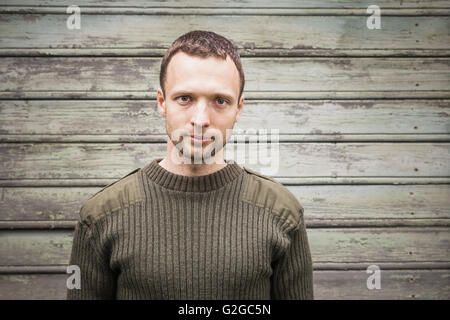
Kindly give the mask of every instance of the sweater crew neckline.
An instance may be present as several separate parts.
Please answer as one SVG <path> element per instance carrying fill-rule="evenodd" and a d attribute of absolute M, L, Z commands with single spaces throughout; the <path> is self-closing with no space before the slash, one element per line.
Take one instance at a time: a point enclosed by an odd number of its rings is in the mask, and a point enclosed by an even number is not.
<path fill-rule="evenodd" d="M 164 158 L 156 158 L 144 167 L 143 170 L 149 179 L 161 186 L 168 189 L 185 192 L 206 192 L 218 189 L 233 181 L 245 171 L 233 160 L 224 160 L 227 164 L 226 166 L 219 170 L 207 175 L 197 176 L 188 176 L 180 175 L 170 172 L 163 167 L 158 163 Z"/>

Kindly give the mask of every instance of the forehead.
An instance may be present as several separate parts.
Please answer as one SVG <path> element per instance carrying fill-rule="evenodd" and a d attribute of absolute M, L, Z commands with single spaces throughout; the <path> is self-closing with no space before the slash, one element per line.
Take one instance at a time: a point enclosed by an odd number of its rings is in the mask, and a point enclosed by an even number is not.
<path fill-rule="evenodd" d="M 166 76 L 166 87 L 167 91 L 182 89 L 183 90 L 208 91 L 215 90 L 228 90 L 233 92 L 239 95 L 240 83 L 239 73 L 233 61 L 229 56 L 225 59 L 214 57 L 201 58 L 203 57 L 192 56 L 180 51 L 173 56 L 168 66 Z"/>

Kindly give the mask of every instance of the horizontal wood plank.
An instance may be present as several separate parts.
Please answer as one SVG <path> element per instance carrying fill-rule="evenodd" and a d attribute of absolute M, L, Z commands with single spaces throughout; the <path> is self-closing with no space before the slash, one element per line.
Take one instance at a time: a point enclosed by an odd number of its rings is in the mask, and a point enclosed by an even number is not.
<path fill-rule="evenodd" d="M 442 90 L 432 91 L 428 90 L 404 91 L 325 91 L 251 91 L 245 90 L 245 100 L 301 100 L 310 99 L 323 100 L 325 99 L 344 100 L 391 99 L 450 99 L 450 90 Z M 99 91 L 67 90 L 63 92 L 59 91 L 0 91 L 0 100 L 84 100 L 82 101 L 91 100 L 156 100 L 156 91 L 143 91 L 139 90 L 131 91 Z"/>
<path fill-rule="evenodd" d="M 386 271 L 381 269 L 381 288 L 369 290 L 366 283 L 369 276 L 365 271 L 315 271 L 313 275 L 314 283 L 315 299 L 343 299 L 347 300 L 360 299 L 368 299 L 372 300 L 381 299 L 391 300 L 402 299 L 450 299 L 450 270 L 392 270 Z"/>
<path fill-rule="evenodd" d="M 364 91 L 390 91 L 396 94 L 406 91 L 447 91 L 450 86 L 450 58 L 275 58 L 243 58 L 242 63 L 247 76 L 245 89 L 254 92 L 274 91 L 285 92 L 323 92 L 323 95 L 334 95 L 340 91 L 361 92 L 360 100 L 364 98 Z M 73 91 L 101 93 L 105 95 L 109 92 L 130 92 L 155 91 L 159 85 L 160 58 L 93 58 L 87 59 L 79 57 L 63 58 L 13 57 L 0 59 L 0 97 L 20 98 L 23 93 L 52 92 L 53 97 L 70 97 Z M 125 94 L 121 98 L 127 98 Z"/>
<path fill-rule="evenodd" d="M 325 176 L 321 177 L 307 176 L 303 177 L 274 177 L 281 183 L 287 186 L 308 185 L 445 185 L 450 184 L 450 177 L 407 177 L 403 176 L 399 177 L 386 177 L 382 176 L 376 177 L 370 176 L 366 177 L 360 176 Z M 43 178 L 39 179 L 18 179 L 6 180 L 0 179 L 0 187 L 87 187 L 102 187 L 116 181 L 116 178 L 75 178 L 71 179 L 63 178 Z"/>
<path fill-rule="evenodd" d="M 397 177 L 448 177 L 450 172 L 450 143 L 282 143 L 269 145 L 265 149 L 262 144 L 229 142 L 226 147 L 225 159 L 235 160 L 240 164 L 275 177 L 376 177 L 380 176 Z M 101 178 L 118 178 L 138 167 L 142 167 L 155 158 L 163 158 L 166 153 L 166 144 L 110 143 L 106 144 L 46 143 L 29 144 L 25 143 L 2 143 L 0 147 L 0 179 L 78 179 Z M 268 164 L 263 162 L 269 160 Z"/>
<path fill-rule="evenodd" d="M 278 130 L 280 135 L 303 135 L 307 136 L 332 135 L 337 141 L 341 135 L 363 135 L 372 136 L 374 140 L 380 135 L 391 135 L 394 140 L 398 135 L 441 134 L 450 134 L 450 99 L 441 100 L 296 100 L 284 100 L 274 101 L 268 100 L 246 101 L 240 118 L 234 127 L 236 134 L 262 134 L 263 130 Z M 116 136 L 117 141 L 133 138 L 137 140 L 146 135 L 148 140 L 155 136 L 154 141 L 166 142 L 165 119 L 158 113 L 156 100 L 148 100 L 0 100 L 0 133 L 3 140 L 10 141 L 18 134 L 22 139 L 24 135 L 40 136 L 38 141 L 56 141 L 73 140 L 75 136 L 85 136 L 84 139 L 99 139 L 103 136 Z M 51 140 L 56 135 L 58 139 Z"/>
<path fill-rule="evenodd" d="M 344 219 L 340 218 L 327 220 L 323 219 L 315 219 L 310 217 L 305 219 L 306 227 L 311 228 L 373 228 L 396 227 L 450 227 L 450 218 L 410 218 L 392 219 L 375 218 L 353 219 Z M 45 230 L 64 229 L 73 230 L 76 224 L 77 220 L 19 220 L 21 221 L 11 220 L 8 221 L 0 220 L 0 230 Z"/>
<path fill-rule="evenodd" d="M 101 134 L 97 135 L 93 134 L 80 135 L 76 134 L 72 135 L 58 134 L 53 135 L 45 134 L 41 135 L 37 134 L 10 134 L 0 135 L 0 143 L 53 143 L 57 142 L 94 143 L 157 143 L 166 142 L 167 138 L 167 134 L 130 134 L 132 135 Z M 326 143 L 333 142 L 450 142 L 450 133 L 424 134 L 345 134 L 340 133 L 322 134 L 283 134 L 278 132 L 279 142 L 322 142 Z M 242 136 L 244 141 L 255 141 L 265 134 L 270 136 L 271 130 L 263 131 L 262 127 L 258 128 L 255 133 L 248 128 L 238 129 L 236 125 L 231 139 L 237 139 L 238 136 Z M 0 180 L 0 187 L 2 182 Z"/>
<path fill-rule="evenodd" d="M 368 275 L 365 271 L 314 271 L 313 275 L 314 283 L 314 298 L 318 300 L 329 299 L 386 299 L 390 300 L 403 299 L 450 299 L 450 270 L 381 270 L 381 289 L 368 290 L 366 284 Z M 30 275 L 19 274 L 15 275 L 0 275 L 0 300 L 27 299 L 40 300 L 51 299 L 65 300 L 66 296 L 66 282 L 69 275 L 65 274 L 38 274 Z"/>
<path fill-rule="evenodd" d="M 450 270 L 450 262 L 376 262 L 376 265 L 382 270 L 392 270 L 396 271 L 401 270 Z M 27 265 L 23 266 L 0 266 L 0 274 L 4 275 L 9 274 L 65 274 L 67 269 L 67 265 L 42 265 L 34 266 Z M 371 265 L 375 262 L 363 263 L 333 263 L 335 262 L 319 263 L 313 262 L 313 271 L 348 271 L 352 270 L 357 271 L 366 270 Z"/>
<path fill-rule="evenodd" d="M 328 185 L 308 186 L 286 186 L 293 193 L 305 209 L 305 218 L 307 222 L 335 224 L 343 221 L 357 223 L 379 223 L 384 221 L 388 223 L 411 220 L 409 223 L 419 222 L 430 223 L 437 219 L 450 219 L 450 185 Z M 78 219 L 81 206 L 90 197 L 104 187 L 5 187 L 0 189 L 0 221 L 18 222 L 23 221 L 33 222 L 44 221 L 64 222 Z M 15 224 L 20 227 L 19 223 Z"/>
<path fill-rule="evenodd" d="M 257 49 L 296 50 L 308 49 L 323 50 L 397 50 L 410 51 L 450 49 L 450 35 L 448 31 L 450 24 L 450 16 L 386 16 L 382 13 L 382 30 L 369 30 L 366 25 L 367 15 L 364 9 L 362 16 L 289 16 L 269 9 L 272 15 L 258 15 L 258 9 L 242 16 L 233 12 L 220 15 L 199 15 L 197 10 L 195 15 L 187 15 L 180 11 L 175 15 L 166 16 L 160 13 L 152 15 L 143 15 L 143 10 L 139 9 L 136 14 L 84 14 L 82 9 L 81 31 L 68 29 L 66 23 L 68 16 L 64 7 L 60 14 L 0 14 L 0 28 L 6 36 L 0 37 L 0 50 L 14 48 L 23 49 L 28 48 L 36 53 L 36 49 L 70 49 L 74 52 L 86 49 L 137 49 L 168 48 L 175 39 L 189 29 L 212 30 L 231 39 L 239 49 L 243 49 L 243 53 Z M 217 23 L 218 19 L 227 23 Z M 172 28 L 166 28 L 169 22 Z"/>
<path fill-rule="evenodd" d="M 327 262 L 342 263 L 399 262 L 449 262 L 450 236 L 449 228 L 445 227 L 421 228 L 341 228 L 307 229 L 312 256 L 314 263 L 323 263 Z M 69 262 L 73 236 L 73 230 L 0 230 L 0 247 L 1 265 L 63 265 Z"/>
<path fill-rule="evenodd" d="M 257 48 L 253 49 L 239 49 L 237 50 L 241 58 L 248 57 L 414 57 L 418 56 L 423 57 L 448 57 L 450 54 L 450 49 L 386 49 L 382 50 L 376 49 L 336 49 L 332 50 L 324 49 L 264 49 Z M 6 48 L 0 49 L 0 57 L 90 57 L 146 57 L 162 57 L 168 49 L 160 48 L 118 48 L 112 47 L 108 48 L 72 49 L 68 48 Z M 149 94 L 144 97 L 149 98 L 153 96 Z M 424 97 L 425 92 L 419 97 Z M 380 96 L 384 98 L 390 96 Z M 448 95 L 442 97 L 448 97 Z"/>
<path fill-rule="evenodd" d="M 131 15 L 135 14 L 144 15 L 158 15 L 183 16 L 193 15 L 197 16 L 206 15 L 225 16 L 223 15 L 244 16 L 254 15 L 263 16 L 364 16 L 368 16 L 367 8 L 250 8 L 222 7 L 146 7 L 95 7 L 83 6 L 83 14 L 120 15 Z M 448 16 L 450 12 L 449 8 L 383 8 L 383 17 L 396 16 Z M 52 7 L 46 6 L 22 6 L 0 6 L 0 13 L 5 14 L 67 14 L 67 7 L 61 6 L 56 6 Z"/>
<path fill-rule="evenodd" d="M 215 0 L 206 2 L 201 0 L 194 0 L 189 2 L 190 7 L 250 7 L 259 8 L 263 7 L 274 8 L 366 8 L 374 3 L 369 0 L 341 0 L 337 1 L 331 0 L 304 0 L 300 1 L 294 0 L 283 0 L 275 2 L 268 0 L 248 0 L 244 2 L 237 0 L 231 0 L 225 1 Z M 158 1 L 134 0 L 129 0 L 109 1 L 101 2 L 93 0 L 79 0 L 76 5 L 83 6 L 120 7 L 125 6 L 145 8 L 146 7 L 186 7 L 186 2 L 183 0 L 162 0 Z M 378 0 L 377 5 L 384 8 L 449 8 L 450 6 L 447 0 Z M 74 4 L 68 0 L 3 0 L 2 5 L 27 6 L 68 6 Z"/>

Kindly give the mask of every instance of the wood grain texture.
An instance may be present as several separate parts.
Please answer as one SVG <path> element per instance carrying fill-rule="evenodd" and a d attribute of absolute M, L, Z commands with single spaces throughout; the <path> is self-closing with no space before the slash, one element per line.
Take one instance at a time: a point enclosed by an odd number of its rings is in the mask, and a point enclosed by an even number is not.
<path fill-rule="evenodd" d="M 339 263 L 413 262 L 449 262 L 448 252 L 450 248 L 450 231 L 449 227 L 410 228 L 405 227 L 401 228 L 337 228 L 307 229 L 313 262 L 318 263 L 330 262 Z M 0 252 L 2 265 L 63 265 L 68 263 L 72 244 L 73 230 L 0 230 Z"/>
<path fill-rule="evenodd" d="M 374 3 L 370 0 L 304 0 L 300 1 L 294 0 L 283 0 L 275 2 L 268 0 L 248 0 L 244 2 L 237 0 L 219 1 L 221 0 L 211 0 L 206 2 L 201 0 L 194 0 L 189 2 L 189 5 L 193 7 L 250 7 L 259 8 L 263 7 L 274 8 L 360 8 L 365 8 Z M 131 0 L 107 1 L 101 2 L 93 0 L 79 0 L 76 5 L 83 6 L 91 6 L 114 7 L 126 6 L 143 8 L 148 7 L 186 7 L 186 2 L 183 0 L 163 0 L 159 1 Z M 449 8 L 450 6 L 447 0 L 380 0 L 376 2 L 380 7 L 391 8 Z M 6 5 L 25 6 L 68 6 L 74 4 L 67 0 L 3 0 L 2 4 Z"/>
<path fill-rule="evenodd" d="M 244 133 L 252 134 L 252 128 L 257 134 L 261 130 L 278 130 L 280 135 L 301 135 L 333 135 L 337 141 L 340 135 L 362 135 L 373 136 L 375 141 L 382 135 L 392 135 L 393 140 L 396 135 L 450 134 L 450 99 L 441 100 L 283 100 L 275 101 L 267 100 L 245 101 L 242 115 L 234 127 L 236 133 L 240 130 Z M 13 139 L 15 135 L 25 135 L 40 136 L 38 141 L 51 140 L 56 134 L 59 142 L 72 139 L 76 136 L 90 136 L 92 140 L 107 136 L 118 141 L 125 139 L 140 139 L 144 134 L 148 140 L 153 135 L 160 135 L 154 139 L 162 143 L 166 141 L 165 118 L 158 112 L 156 101 L 152 100 L 4 100 L 0 102 L 0 134 L 3 140 Z"/>
<path fill-rule="evenodd" d="M 245 90 L 253 92 L 269 91 L 282 92 L 322 92 L 334 95 L 334 91 L 346 91 L 361 92 L 361 96 L 368 91 L 390 91 L 394 92 L 423 90 L 440 91 L 447 91 L 450 86 L 450 58 L 275 58 L 243 58 L 242 63 L 247 76 Z M 159 85 L 159 58 L 93 58 L 85 59 L 80 57 L 64 58 L 42 58 L 17 57 L 13 58 L 1 58 L 0 63 L 0 96 L 19 98 L 25 92 L 47 92 L 54 97 L 71 97 L 72 92 L 97 92 L 106 96 L 111 92 L 142 92 L 155 91 Z M 121 98 L 127 98 L 125 93 Z"/>
<path fill-rule="evenodd" d="M 287 51 L 296 50 L 399 50 L 403 51 L 438 50 L 450 49 L 450 16 L 384 16 L 382 11 L 382 30 L 371 30 L 366 27 L 367 15 L 359 16 L 289 16 L 284 14 L 274 15 L 258 15 L 259 9 L 245 15 L 230 14 L 214 15 L 184 14 L 180 10 L 177 15 L 166 16 L 160 13 L 151 15 L 133 14 L 84 14 L 82 8 L 81 30 L 71 30 L 66 27 L 67 14 L 62 10 L 61 14 L 0 14 L 0 27 L 5 35 L 0 38 L 0 50 L 16 48 L 29 50 L 35 52 L 39 49 L 72 49 L 74 55 L 83 50 L 100 49 L 112 49 L 119 54 L 121 49 L 143 49 L 168 48 L 177 37 L 187 31 L 196 29 L 211 30 L 232 39 L 237 48 L 242 49 L 243 55 L 258 49 Z M 171 28 L 166 27 L 169 18 Z M 272 9 L 268 11 L 277 14 Z"/>
<path fill-rule="evenodd" d="M 369 275 L 365 271 L 315 271 L 313 275 L 314 281 L 315 299 L 344 299 L 348 300 L 359 299 L 369 299 L 373 300 L 380 299 L 394 300 L 399 299 L 450 299 L 450 270 L 390 270 L 386 271 L 381 268 L 381 289 L 375 289 L 371 290 L 367 289 L 366 281 Z"/>
<path fill-rule="evenodd" d="M 399 177 L 445 177 L 450 175 L 450 143 L 279 143 L 265 149 L 256 143 L 248 144 L 229 142 L 226 147 L 225 158 L 235 160 L 240 164 L 259 171 L 264 174 L 272 165 L 276 170 L 272 177 L 378 177 L 382 171 L 382 176 Z M 119 178 L 137 167 L 143 167 L 152 159 L 165 156 L 166 150 L 165 144 L 114 143 L 94 143 L 90 144 L 68 143 L 49 143 L 25 144 L 5 143 L 0 145 L 0 179 L 78 179 L 101 178 Z M 269 165 L 262 164 L 262 159 L 270 158 L 273 162 Z M 292 155 L 289 157 L 284 156 L 282 160 L 278 155 Z M 257 157 L 265 153 L 265 157 Z"/>
<path fill-rule="evenodd" d="M 377 221 L 396 222 L 409 220 L 422 221 L 430 223 L 437 219 L 450 219 L 450 185 L 324 185 L 286 186 L 293 193 L 305 209 L 305 218 L 307 222 L 316 222 L 321 221 L 330 225 L 343 220 L 351 220 L 355 223 L 359 221 L 368 223 Z M 103 187 L 8 187 L 0 188 L 0 221 L 65 221 L 78 219 L 79 210 L 84 202 L 92 195 L 99 191 Z"/>
<path fill-rule="evenodd" d="M 344 299 L 348 300 L 361 299 L 450 299 L 450 275 L 448 270 L 381 270 L 381 290 L 368 290 L 366 284 L 368 274 L 364 271 L 313 271 L 315 299 L 323 300 L 328 299 Z M 35 274 L 31 275 L 15 274 L 13 275 L 0 275 L 0 299 L 4 300 L 25 299 L 42 300 L 53 299 L 64 300 L 66 295 L 66 281 L 69 274 Z"/>
<path fill-rule="evenodd" d="M 280 168 L 273 176 L 286 185 L 303 205 L 314 264 L 315 299 L 450 299 L 450 124 L 448 120 L 450 104 L 450 2 L 445 0 L 380 0 L 382 30 L 368 30 L 366 8 L 374 3 L 370 0 L 290 0 L 206 1 L 162 0 L 76 1 L 81 8 L 81 30 L 68 30 L 66 8 L 75 3 L 61 0 L 4 0 L 0 6 L 0 221 L 0 299 L 65 299 L 67 274 L 60 270 L 68 263 L 72 242 L 73 227 L 82 203 L 101 188 L 155 158 L 165 156 L 165 122 L 156 110 L 155 93 L 158 86 L 161 57 L 175 38 L 187 31 L 197 29 L 211 30 L 230 38 L 237 46 L 243 62 L 246 79 L 244 113 L 234 129 L 246 130 L 248 140 L 253 138 L 251 129 L 280 129 Z M 380 264 L 382 271 L 381 290 L 367 290 L 365 266 Z M 257 146 L 251 139 L 242 164 L 261 172 L 261 167 L 251 162 L 250 147 Z"/>

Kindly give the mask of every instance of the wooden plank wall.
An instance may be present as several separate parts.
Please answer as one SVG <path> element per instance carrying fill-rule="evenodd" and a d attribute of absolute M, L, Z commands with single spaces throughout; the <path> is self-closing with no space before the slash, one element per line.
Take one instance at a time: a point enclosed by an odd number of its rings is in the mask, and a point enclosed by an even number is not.
<path fill-rule="evenodd" d="M 102 187 L 165 152 L 165 130 L 163 118 L 157 113 L 155 99 L 161 57 L 174 38 L 190 30 L 207 29 L 229 37 L 239 48 L 247 78 L 244 112 L 235 129 L 262 128 L 280 130 L 280 168 L 275 177 L 289 188 L 304 206 L 314 265 L 315 298 L 323 299 L 450 299 L 450 279 L 450 0 L 402 0 L 354 1 L 346 0 L 218 1 L 182 0 L 150 1 L 138 0 L 106 1 L 78 0 L 81 11 L 81 30 L 66 29 L 66 9 L 73 1 L 41 0 L 3 0 L 0 9 L 0 299 L 64 299 L 66 275 L 74 224 L 83 201 Z M 381 30 L 368 30 L 366 9 L 371 3 L 381 7 Z M 367 267 L 374 264 L 381 268 L 381 289 L 367 290 Z"/>

